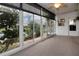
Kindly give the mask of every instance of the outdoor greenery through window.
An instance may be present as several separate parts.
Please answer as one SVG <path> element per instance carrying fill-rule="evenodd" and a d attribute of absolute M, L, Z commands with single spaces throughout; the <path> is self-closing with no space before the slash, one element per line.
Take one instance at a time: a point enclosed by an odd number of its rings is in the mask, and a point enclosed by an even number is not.
<path fill-rule="evenodd" d="M 51 30 L 51 35 L 53 35 L 55 31 L 55 21 L 53 20 L 51 20 L 51 28 L 50 32 Z"/>
<path fill-rule="evenodd" d="M 55 21 L 51 19 L 49 19 L 48 22 L 48 34 L 49 36 L 54 34 L 55 30 L 54 32 L 55 28 Z"/>
<path fill-rule="evenodd" d="M 33 14 L 25 12 L 23 12 L 23 21 L 24 33 L 23 31 L 24 35 L 24 41 L 31 40 L 33 39 Z M 26 43 L 26 42 L 25 41 L 25 43 Z"/>
<path fill-rule="evenodd" d="M 47 29 L 48 31 L 47 24 L 47 18 L 43 17 L 42 18 L 42 32 L 43 34 L 42 33 L 44 39 L 45 38 L 47 37 Z"/>
<path fill-rule="evenodd" d="M 33 41 L 34 38 L 40 37 L 40 27 L 41 23 L 40 16 L 33 14 L 25 12 L 23 12 L 23 20 L 24 32 L 24 38 L 25 44 L 27 40 Z"/>
<path fill-rule="evenodd" d="M 15 9 L 7 7 L 5 7 L 1 5 L 0 6 L 0 53 L 13 49 L 19 46 L 19 41 L 18 36 L 19 38 L 19 31 L 18 29 L 19 25 L 18 27 L 19 18 L 18 13 L 19 15 L 19 11 Z"/>
<path fill-rule="evenodd" d="M 36 39 L 38 37 L 39 39 L 40 35 L 40 30 L 41 20 L 40 16 L 36 15 L 34 15 L 34 35 Z"/>

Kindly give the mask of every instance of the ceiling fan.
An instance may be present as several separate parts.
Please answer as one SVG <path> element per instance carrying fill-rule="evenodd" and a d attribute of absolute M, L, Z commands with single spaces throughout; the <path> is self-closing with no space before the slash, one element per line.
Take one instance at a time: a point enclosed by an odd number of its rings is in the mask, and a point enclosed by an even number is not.
<path fill-rule="evenodd" d="M 67 6 L 63 3 L 51 3 L 47 6 L 51 9 L 54 9 L 52 8 L 59 9 L 66 8 Z"/>

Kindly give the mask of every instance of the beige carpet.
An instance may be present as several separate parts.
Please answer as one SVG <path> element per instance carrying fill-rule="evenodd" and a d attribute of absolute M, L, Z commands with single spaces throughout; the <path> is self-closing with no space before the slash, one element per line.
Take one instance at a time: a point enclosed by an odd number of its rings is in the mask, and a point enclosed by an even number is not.
<path fill-rule="evenodd" d="M 59 36 L 55 36 L 53 37 L 48 39 L 35 45 L 30 48 L 27 49 L 27 48 L 15 54 L 12 55 L 15 56 L 79 56 L 79 37 L 71 37 Z"/>

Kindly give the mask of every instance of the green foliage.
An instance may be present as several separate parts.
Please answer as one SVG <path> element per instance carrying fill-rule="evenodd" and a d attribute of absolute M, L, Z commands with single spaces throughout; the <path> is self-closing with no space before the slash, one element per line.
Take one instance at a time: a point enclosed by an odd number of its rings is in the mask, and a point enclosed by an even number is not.
<path fill-rule="evenodd" d="M 17 24 L 18 18 L 18 12 L 16 10 L 12 10 L 12 12 L 7 12 L 1 11 L 0 13 L 2 13 L 0 16 L 0 29 L 4 29 L 2 28 L 6 29 L 2 31 L 4 34 L 4 36 L 0 38 L 0 40 L 6 40 L 1 44 L 3 45 L 4 43 L 5 47 L 1 50 L 2 52 L 7 50 L 10 44 L 12 45 L 16 40 L 17 42 L 17 39 L 16 39 L 18 36 L 18 32 L 16 24 Z M 4 39 L 7 38 L 7 40 Z"/>
<path fill-rule="evenodd" d="M 39 24 L 35 22 L 35 34 L 36 32 L 35 36 L 38 37 L 40 36 L 40 25 Z"/>
<path fill-rule="evenodd" d="M 19 35 L 17 35 L 17 30 L 7 30 L 2 32 L 6 35 L 3 36 L 6 38 L 15 38 Z"/>
<path fill-rule="evenodd" d="M 4 13 L 0 15 L 0 28 L 8 28 L 6 29 L 10 28 L 14 28 L 12 27 L 16 26 L 17 20 L 17 13 L 13 12 L 12 13 L 6 12 L 2 12 L 0 13 Z"/>
<path fill-rule="evenodd" d="M 24 27 L 24 31 L 28 36 L 24 39 L 27 40 L 33 38 L 33 21 L 29 21 L 31 22 L 28 24 L 29 25 Z"/>
<path fill-rule="evenodd" d="M 24 27 L 24 32 L 28 34 L 29 35 L 31 31 L 31 28 L 29 26 L 25 26 L 27 27 Z"/>
<path fill-rule="evenodd" d="M 29 34 L 28 35 L 25 40 L 31 38 L 33 38 L 33 21 L 29 21 L 31 22 L 28 24 L 29 25 L 24 28 L 25 33 Z M 34 22 L 34 26 L 35 30 L 34 33 L 35 31 L 35 37 L 41 36 L 40 35 L 40 25 L 36 22 Z"/>

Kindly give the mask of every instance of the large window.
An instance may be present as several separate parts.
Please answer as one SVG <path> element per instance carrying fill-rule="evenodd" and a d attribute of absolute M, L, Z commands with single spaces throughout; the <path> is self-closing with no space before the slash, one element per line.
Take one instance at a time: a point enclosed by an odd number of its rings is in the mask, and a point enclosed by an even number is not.
<path fill-rule="evenodd" d="M 54 35 L 55 33 L 55 21 L 51 19 L 51 35 Z"/>
<path fill-rule="evenodd" d="M 47 36 L 47 29 L 48 31 L 47 24 L 47 18 L 43 17 L 42 18 L 42 32 L 43 38 L 46 38 Z"/>
<path fill-rule="evenodd" d="M 21 6 L 20 4 L 3 4 L 8 6 L 10 7 L 8 7 L 0 5 L 0 53 L 4 53 L 3 52 L 11 50 L 18 47 L 23 47 L 24 44 L 29 45 L 31 43 L 37 42 L 38 40 L 46 38 L 47 36 L 48 31 L 51 31 L 49 30 L 50 28 L 50 24 L 48 24 L 48 19 L 46 19 L 50 17 L 47 17 L 48 13 L 47 12 L 49 11 L 43 12 L 46 10 L 41 11 L 43 10 L 39 10 L 44 8 L 39 7 L 41 8 L 35 8 L 37 7 L 30 6 L 26 4 L 22 4 L 23 8 L 22 9 L 20 8 Z M 10 8 L 11 6 L 9 5 L 12 5 L 12 7 L 15 6 L 13 7 L 15 8 Z M 22 10 L 13 9 L 16 8 L 20 9 Z M 29 12 L 24 12 L 27 11 Z M 40 15 L 42 16 L 37 16 Z M 52 24 L 53 26 L 53 23 Z"/>
<path fill-rule="evenodd" d="M 23 12 L 23 22 L 24 32 L 23 30 L 24 35 L 24 39 L 25 43 L 28 43 L 25 41 L 29 41 L 27 40 L 32 41 L 33 39 L 33 25 L 34 21 L 33 18 L 33 14 L 25 12 Z"/>
<path fill-rule="evenodd" d="M 19 46 L 19 29 L 18 31 L 19 25 L 18 27 L 19 19 L 19 15 L 18 17 L 19 11 L 18 10 L 11 8 L 2 6 L 1 4 L 0 6 L 0 53 L 13 49 Z"/>
<path fill-rule="evenodd" d="M 34 15 L 34 38 L 37 39 L 35 38 L 40 39 L 40 32 L 41 20 L 40 16 L 36 15 Z"/>
<path fill-rule="evenodd" d="M 69 19 L 69 30 L 72 31 L 76 31 L 76 20 L 75 19 L 71 19 L 70 21 Z"/>
<path fill-rule="evenodd" d="M 53 35 L 55 32 L 55 21 L 51 19 L 48 19 L 48 35 Z"/>

